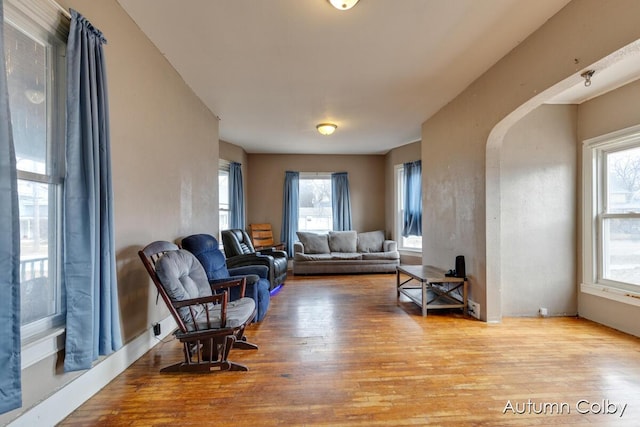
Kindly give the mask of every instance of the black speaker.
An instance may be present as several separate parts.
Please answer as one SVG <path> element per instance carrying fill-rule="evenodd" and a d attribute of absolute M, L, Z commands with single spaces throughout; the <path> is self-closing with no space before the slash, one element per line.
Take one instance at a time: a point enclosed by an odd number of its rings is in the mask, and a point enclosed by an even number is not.
<path fill-rule="evenodd" d="M 456 257 L 455 268 L 456 277 L 461 278 L 465 278 L 466 276 L 465 260 L 463 255 L 460 255 Z"/>

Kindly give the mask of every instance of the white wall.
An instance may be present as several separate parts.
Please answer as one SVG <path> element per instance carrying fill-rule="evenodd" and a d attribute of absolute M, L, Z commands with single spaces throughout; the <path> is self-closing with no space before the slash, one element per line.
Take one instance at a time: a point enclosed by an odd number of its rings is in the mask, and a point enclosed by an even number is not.
<path fill-rule="evenodd" d="M 502 257 L 501 261 L 502 311 L 504 316 L 536 316 L 540 307 L 547 308 L 549 315 L 576 315 L 577 309 L 576 276 L 577 180 L 576 129 L 577 107 L 573 105 L 543 105 L 534 110 L 510 128 L 505 136 L 501 153 L 501 234 Z"/>

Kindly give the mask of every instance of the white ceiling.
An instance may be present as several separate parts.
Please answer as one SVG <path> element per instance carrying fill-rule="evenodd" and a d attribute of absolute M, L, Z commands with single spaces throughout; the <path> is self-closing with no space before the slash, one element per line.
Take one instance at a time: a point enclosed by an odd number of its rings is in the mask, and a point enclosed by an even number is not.
<path fill-rule="evenodd" d="M 362 0 L 351 10 L 339 11 L 323 0 L 117 0 L 211 111 L 220 117 L 220 139 L 240 146 L 250 153 L 364 154 L 381 153 L 422 138 L 420 125 L 570 1 L 563 0 Z M 317 134 L 315 125 L 326 120 L 338 124 L 337 132 L 328 137 Z"/>

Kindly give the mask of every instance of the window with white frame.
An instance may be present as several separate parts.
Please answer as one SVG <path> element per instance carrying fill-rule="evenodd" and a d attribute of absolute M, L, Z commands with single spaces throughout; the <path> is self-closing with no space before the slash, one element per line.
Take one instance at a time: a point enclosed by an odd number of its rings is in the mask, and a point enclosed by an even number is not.
<path fill-rule="evenodd" d="M 229 170 L 230 172 L 229 162 L 225 160 L 219 160 L 218 179 L 219 209 L 219 227 L 218 240 L 221 246 L 222 245 L 221 232 L 223 230 L 229 229 L 230 203 L 229 194 Z"/>
<path fill-rule="evenodd" d="M 585 221 L 583 233 L 585 250 L 585 282 L 640 292 L 640 128 L 604 137 L 588 141 L 584 148 L 584 199 Z"/>
<path fill-rule="evenodd" d="M 324 233 L 333 229 L 332 204 L 332 185 L 330 173 L 300 173 L 299 180 L 299 217 L 298 230 L 319 233 Z"/>
<path fill-rule="evenodd" d="M 404 177 L 404 166 L 401 164 L 395 166 L 396 195 L 395 216 L 395 234 L 397 236 L 398 247 L 400 250 L 421 251 L 422 247 L 422 236 L 402 236 L 403 227 L 404 209 L 405 180 Z"/>
<path fill-rule="evenodd" d="M 65 113 L 65 54 L 68 32 L 59 23 L 59 13 L 42 7 L 39 1 L 4 1 L 4 44 L 11 118 L 17 165 L 20 231 L 21 334 L 23 341 L 64 324 L 65 310 L 61 269 L 62 224 L 61 211 L 64 171 Z"/>

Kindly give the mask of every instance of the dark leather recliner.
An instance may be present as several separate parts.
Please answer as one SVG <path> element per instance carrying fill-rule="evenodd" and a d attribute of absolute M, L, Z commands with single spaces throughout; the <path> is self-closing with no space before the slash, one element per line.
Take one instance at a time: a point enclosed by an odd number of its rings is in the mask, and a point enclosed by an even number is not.
<path fill-rule="evenodd" d="M 203 266 L 208 279 L 211 284 L 220 281 L 229 280 L 229 278 L 246 277 L 246 296 L 255 300 L 257 311 L 255 321 L 259 322 L 264 319 L 270 304 L 270 283 L 268 279 L 268 268 L 263 265 L 256 263 L 249 264 L 235 268 L 227 268 L 225 257 L 219 247 L 218 241 L 213 236 L 206 234 L 196 234 L 184 238 L 181 243 L 182 247 L 193 254 Z M 229 296 L 231 301 L 238 299 L 237 291 L 232 290 Z"/>
<path fill-rule="evenodd" d="M 256 253 L 248 233 L 240 229 L 230 229 L 221 231 L 224 249 L 228 267 L 237 267 L 245 265 L 261 263 L 260 264 L 269 266 L 269 279 L 271 283 L 271 291 L 285 282 L 287 274 L 288 259 L 287 252 L 273 249 L 262 249 Z"/>

